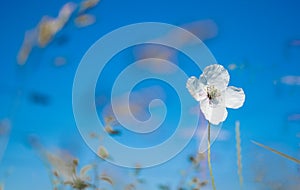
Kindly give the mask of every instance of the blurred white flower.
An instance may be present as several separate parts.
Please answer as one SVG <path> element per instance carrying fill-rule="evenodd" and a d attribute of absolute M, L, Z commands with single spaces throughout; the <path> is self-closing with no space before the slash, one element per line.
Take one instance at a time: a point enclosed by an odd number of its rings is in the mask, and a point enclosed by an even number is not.
<path fill-rule="evenodd" d="M 225 120 L 228 114 L 226 108 L 231 108 L 236 109 L 242 106 L 245 100 L 245 95 L 243 89 L 231 86 L 228 86 L 230 76 L 227 70 L 221 65 L 217 64 L 213 64 L 206 67 L 201 75 L 199 79 L 193 76 L 188 79 L 186 86 L 190 93 L 196 100 L 200 102 L 200 107 L 202 112 L 207 120 L 212 124 L 217 125 Z"/>

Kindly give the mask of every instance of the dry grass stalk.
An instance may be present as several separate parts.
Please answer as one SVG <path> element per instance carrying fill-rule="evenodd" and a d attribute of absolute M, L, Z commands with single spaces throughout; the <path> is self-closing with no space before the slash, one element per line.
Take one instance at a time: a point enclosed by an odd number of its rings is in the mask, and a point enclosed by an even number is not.
<path fill-rule="evenodd" d="M 281 156 L 294 162 L 298 164 L 300 164 L 300 160 L 295 158 L 283 153 L 276 150 L 272 148 L 265 145 L 264 145 L 252 140 L 251 142 L 270 151 Z"/>
<path fill-rule="evenodd" d="M 237 161 L 238 171 L 237 171 L 239 178 L 239 180 L 241 188 L 242 188 L 243 184 L 242 167 L 242 161 L 241 150 L 241 146 L 240 129 L 240 122 L 238 121 L 236 121 L 235 125 L 236 141 L 237 157 Z"/>

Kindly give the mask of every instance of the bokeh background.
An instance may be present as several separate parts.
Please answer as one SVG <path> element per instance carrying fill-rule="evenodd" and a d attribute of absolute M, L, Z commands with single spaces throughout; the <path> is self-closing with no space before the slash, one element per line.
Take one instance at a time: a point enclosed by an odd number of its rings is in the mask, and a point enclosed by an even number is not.
<path fill-rule="evenodd" d="M 242 189 L 292 189 L 300 189 L 299 165 L 253 144 L 252 139 L 299 159 L 300 117 L 300 11 L 300 4 L 298 0 L 276 1 L 238 0 L 220 1 L 203 1 L 199 0 L 173 1 L 168 0 L 136 1 L 102 0 L 94 7 L 86 11 L 91 17 L 78 18 L 78 7 L 61 30 L 57 32 L 45 47 L 40 47 L 36 41 L 30 40 L 33 47 L 26 61 L 22 63 L 16 59 L 24 41 L 25 32 L 37 27 L 43 16 L 57 17 L 59 10 L 69 1 L 45 1 L 31 0 L 0 1 L 0 21 L 1 25 L 0 46 L 1 56 L 0 73 L 0 181 L 7 190 L 25 189 L 54 189 L 49 174 L 49 167 L 36 144 L 42 145 L 44 150 L 63 153 L 78 158 L 80 166 L 91 163 L 98 163 L 98 170 L 107 174 L 114 180 L 114 186 L 102 182 L 98 185 L 107 189 L 123 189 L 128 184 L 135 182 L 134 170 L 120 167 L 104 162 L 93 153 L 85 143 L 77 129 L 72 110 L 72 88 L 74 76 L 81 59 L 90 46 L 104 35 L 122 26 L 140 22 L 164 22 L 184 27 L 199 36 L 211 51 L 219 63 L 228 69 L 231 76 L 230 85 L 242 87 L 246 95 L 245 105 L 237 110 L 230 110 L 219 137 L 212 147 L 212 162 L 217 189 L 239 189 L 235 129 L 236 120 L 240 122 L 242 166 L 244 184 Z M 165 164 L 142 170 L 139 176 L 145 182 L 137 184 L 137 189 L 178 189 L 180 182 L 184 183 L 185 189 L 192 189 L 192 178 L 197 177 L 201 182 L 208 180 L 208 184 L 201 188 L 212 190 L 206 160 L 202 160 L 198 169 L 191 167 L 190 156 L 196 153 L 199 141 L 197 134 L 190 144 L 177 156 Z M 142 110 L 152 98 L 160 98 L 165 101 L 169 111 L 161 132 L 152 137 L 133 137 L 115 123 L 117 130 L 113 137 L 117 140 L 130 146 L 145 147 L 162 141 L 175 130 L 178 114 L 178 97 L 169 85 L 162 82 L 149 80 L 141 84 L 134 89 L 139 94 L 132 99 L 132 103 L 137 105 L 136 117 L 143 120 L 149 116 L 147 110 Z M 157 56 L 156 48 L 161 52 L 174 52 L 168 48 L 147 46 L 139 51 L 139 47 L 130 48 L 115 56 L 108 65 L 103 75 L 98 79 L 103 81 L 97 85 L 95 99 L 99 116 L 103 122 L 110 116 L 109 105 L 111 85 L 120 71 L 140 57 L 139 52 L 150 52 L 150 56 Z M 189 75 L 199 76 L 202 71 L 196 68 L 194 64 L 178 52 L 169 58 Z M 156 64 L 153 68 L 143 68 L 152 72 L 168 72 L 167 68 L 163 68 Z M 199 127 L 206 127 L 206 122 L 201 115 Z M 78 5 L 82 1 L 73 1 Z"/>

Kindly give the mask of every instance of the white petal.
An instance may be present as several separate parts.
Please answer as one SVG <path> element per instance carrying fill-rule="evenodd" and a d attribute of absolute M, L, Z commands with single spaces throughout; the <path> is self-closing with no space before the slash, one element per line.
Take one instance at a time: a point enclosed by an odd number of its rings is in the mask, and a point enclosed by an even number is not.
<path fill-rule="evenodd" d="M 205 117 L 211 124 L 218 125 L 219 123 L 224 121 L 227 117 L 228 113 L 226 109 L 226 107 L 222 106 L 213 106 L 209 104 L 209 99 L 205 99 L 205 100 L 200 102 L 200 106 L 201 110 Z"/>
<path fill-rule="evenodd" d="M 228 85 L 230 76 L 229 75 L 228 71 L 221 65 L 217 64 L 213 64 L 206 67 L 200 77 L 200 81 L 205 84 L 214 86 L 220 90 L 225 90 Z"/>
<path fill-rule="evenodd" d="M 234 86 L 230 86 L 226 89 L 225 94 L 225 103 L 226 107 L 231 108 L 237 109 L 243 105 L 245 100 L 245 96 L 244 92 L 242 88 L 232 87 Z"/>
<path fill-rule="evenodd" d="M 207 97 L 207 93 L 204 90 L 204 85 L 201 83 L 199 81 L 196 77 L 193 76 L 191 77 L 187 80 L 186 87 L 192 96 L 198 101 L 200 101 L 206 98 Z"/>

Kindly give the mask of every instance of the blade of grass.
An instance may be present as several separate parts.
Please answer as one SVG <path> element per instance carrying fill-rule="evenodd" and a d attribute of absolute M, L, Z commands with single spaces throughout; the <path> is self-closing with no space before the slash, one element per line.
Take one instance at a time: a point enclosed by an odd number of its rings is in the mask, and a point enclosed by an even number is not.
<path fill-rule="evenodd" d="M 283 153 L 276 150 L 272 148 L 265 145 L 259 143 L 255 141 L 251 140 L 251 142 L 270 151 L 281 156 L 294 162 L 298 164 L 300 164 L 300 160 L 295 158 Z"/>
<path fill-rule="evenodd" d="M 211 179 L 213 190 L 216 190 L 216 188 L 213 174 L 211 162 L 211 158 L 210 143 L 210 123 L 208 123 L 208 165 Z"/>
<path fill-rule="evenodd" d="M 241 146 L 240 129 L 240 122 L 238 121 L 236 121 L 235 127 L 236 137 L 236 141 L 237 157 L 237 162 L 238 170 L 237 174 L 238 173 L 240 185 L 241 189 L 242 189 L 243 184 L 242 167 L 242 161 L 241 150 Z"/>

